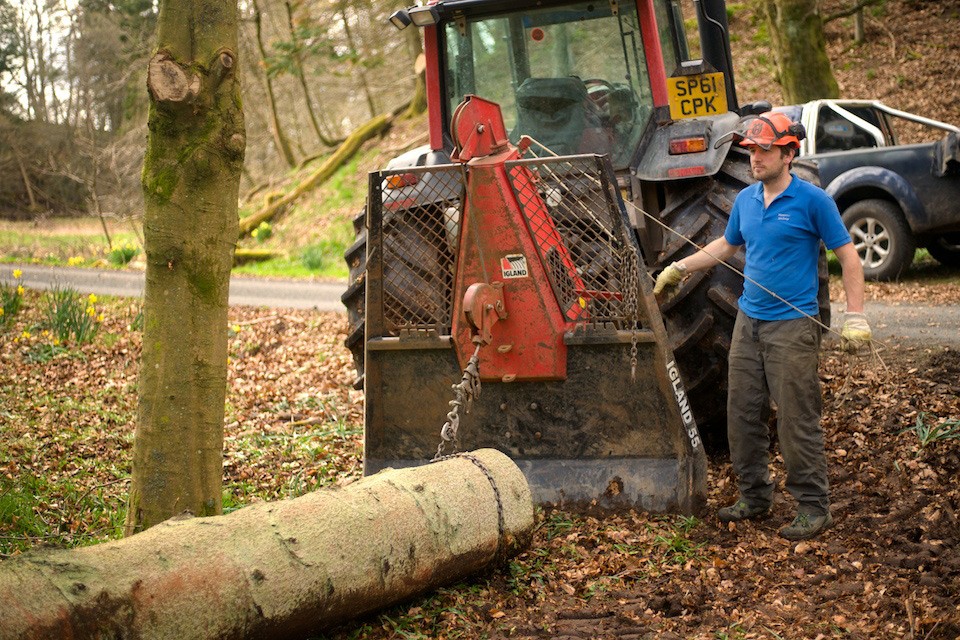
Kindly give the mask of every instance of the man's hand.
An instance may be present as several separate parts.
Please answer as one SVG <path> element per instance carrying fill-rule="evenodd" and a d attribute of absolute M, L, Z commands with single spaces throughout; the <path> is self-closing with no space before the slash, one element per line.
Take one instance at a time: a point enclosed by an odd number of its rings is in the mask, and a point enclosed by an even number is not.
<path fill-rule="evenodd" d="M 685 270 L 678 267 L 676 262 L 669 265 L 658 275 L 653 292 L 658 296 L 665 288 L 672 288 L 678 285 L 683 279 L 685 274 Z"/>
<path fill-rule="evenodd" d="M 855 312 L 847 312 L 844 318 L 844 322 L 841 331 L 841 338 L 840 345 L 842 350 L 849 353 L 857 353 L 862 349 L 869 346 L 872 340 L 872 332 L 864 314 Z"/>

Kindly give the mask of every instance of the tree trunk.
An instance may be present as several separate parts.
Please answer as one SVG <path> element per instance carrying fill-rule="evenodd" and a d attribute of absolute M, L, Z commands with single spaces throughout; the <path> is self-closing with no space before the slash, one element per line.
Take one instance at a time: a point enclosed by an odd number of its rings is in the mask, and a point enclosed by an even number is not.
<path fill-rule="evenodd" d="M 277 213 L 297 199 L 303 194 L 315 188 L 327 180 L 346 162 L 357 152 L 364 142 L 386 130 L 390 125 L 395 116 L 385 114 L 372 119 L 350 134 L 331 156 L 312 174 L 295 189 L 282 197 L 271 201 L 258 212 L 241 220 L 239 232 L 241 237 L 250 233 L 262 222 L 271 220 Z"/>
<path fill-rule="evenodd" d="M 307 111 L 313 128 L 320 144 L 326 147 L 334 147 L 339 143 L 330 136 L 325 135 L 322 131 L 313 106 L 313 98 L 306 80 L 301 45 L 294 21 L 294 8 L 288 0 L 285 4 L 287 13 L 289 34 L 293 45 L 293 53 L 292 57 L 295 67 L 295 74 L 301 87 L 305 100 Z"/>
<path fill-rule="evenodd" d="M 145 252 L 147 260 L 142 361 L 131 486 L 126 523 L 128 536 L 187 510 L 196 515 L 221 514 L 223 420 L 227 369 L 227 308 L 230 272 L 237 238 L 239 182 L 245 147 L 245 135 L 237 67 L 237 0 L 164 0 L 159 18 L 158 49 L 148 65 L 148 87 L 150 94 L 149 135 L 143 170 Z"/>
<path fill-rule="evenodd" d="M 839 88 L 832 71 L 827 53 L 822 20 L 819 12 L 817 0 L 766 0 L 765 7 L 784 99 L 787 104 L 800 103 L 819 98 L 835 98 L 839 96 Z"/>
<path fill-rule="evenodd" d="M 524 475 L 505 454 L 489 449 L 415 468 L 388 470 L 343 488 L 320 490 L 293 500 L 255 504 L 223 517 L 174 519 L 132 538 L 74 550 L 41 551 L 9 559 L 0 564 L 0 640 L 44 638 L 61 639 L 140 638 L 182 640 L 260 638 L 302 638 L 342 620 L 355 617 L 465 577 L 493 563 L 514 556 L 531 542 L 534 520 L 532 498 Z"/>
<path fill-rule="evenodd" d="M 371 90 L 368 81 L 366 71 L 363 65 L 362 59 L 353 38 L 348 12 L 348 4 L 345 0 L 340 4 L 340 9 L 343 27 L 352 61 L 352 66 L 356 71 L 366 98 L 369 111 L 371 118 L 376 116 L 377 112 L 377 107 Z"/>
<path fill-rule="evenodd" d="M 278 152 L 289 168 L 293 168 L 297 163 L 282 127 L 278 115 L 272 81 L 269 73 L 266 69 L 267 65 L 267 56 L 262 37 L 262 15 L 258 3 L 253 0 L 256 40 L 259 54 L 263 65 L 268 105 L 271 122 L 271 128 Z"/>

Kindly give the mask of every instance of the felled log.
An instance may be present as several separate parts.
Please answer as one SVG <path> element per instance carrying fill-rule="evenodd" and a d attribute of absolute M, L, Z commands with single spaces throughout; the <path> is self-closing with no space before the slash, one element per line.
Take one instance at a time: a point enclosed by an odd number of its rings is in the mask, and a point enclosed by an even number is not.
<path fill-rule="evenodd" d="M 80 549 L 33 552 L 0 562 L 0 639 L 150 638 L 156 640 L 294 638 L 465 577 L 523 549 L 533 536 L 533 504 L 525 478 L 507 455 L 488 449 L 416 468 L 385 471 L 343 488 L 320 490 L 295 499 L 252 505 L 223 517 L 172 519 L 129 538 Z"/>

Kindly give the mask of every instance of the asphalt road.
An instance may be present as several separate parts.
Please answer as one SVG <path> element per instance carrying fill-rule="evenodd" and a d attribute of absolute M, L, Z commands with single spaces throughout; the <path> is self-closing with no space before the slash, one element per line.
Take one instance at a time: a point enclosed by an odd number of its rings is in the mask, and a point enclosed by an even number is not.
<path fill-rule="evenodd" d="M 867 315 L 877 339 L 896 342 L 906 340 L 924 343 L 960 346 L 960 306 L 946 305 L 890 304 L 871 300 L 867 305 Z M 327 282 L 261 279 L 235 277 L 231 279 L 230 305 L 309 309 L 344 312 L 340 297 L 346 288 L 346 282 Z M 17 267 L 23 271 L 22 282 L 24 286 L 36 289 L 48 289 L 58 285 L 71 287 L 83 293 L 132 297 L 142 297 L 145 275 L 140 272 L 71 268 L 30 265 L 0 264 L 0 282 L 10 284 L 13 280 L 12 273 Z M 842 321 L 841 309 L 835 304 L 833 311 L 834 325 Z"/>
<path fill-rule="evenodd" d="M 346 282 L 328 282 L 258 279 L 254 278 L 232 277 L 229 298 L 230 305 L 307 309 L 345 312 L 340 297 L 346 289 Z M 144 272 L 120 271 L 32 265 L 0 264 L 0 282 L 10 284 L 13 280 L 12 272 L 16 269 L 22 270 L 22 285 L 34 289 L 49 289 L 55 286 L 68 286 L 83 293 L 129 297 L 142 297 L 144 288 Z"/>

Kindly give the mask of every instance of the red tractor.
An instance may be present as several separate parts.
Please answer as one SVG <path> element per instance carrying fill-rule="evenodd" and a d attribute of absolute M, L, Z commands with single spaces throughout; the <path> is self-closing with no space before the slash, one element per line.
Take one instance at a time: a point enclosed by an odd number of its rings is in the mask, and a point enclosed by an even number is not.
<path fill-rule="evenodd" d="M 352 328 L 346 344 L 353 350 L 366 394 L 364 472 L 427 462 L 455 435 L 461 448 L 495 447 L 509 454 L 524 470 L 537 501 L 584 509 L 695 510 L 705 499 L 705 462 L 701 432 L 708 438 L 724 432 L 726 357 L 743 278 L 724 267 L 688 278 L 677 295 L 658 307 L 649 273 L 696 250 L 689 240 L 701 245 L 722 233 L 736 193 L 751 180 L 747 153 L 717 140 L 739 123 L 723 0 L 697 2 L 703 60 L 688 60 L 682 17 L 676 0 L 440 0 L 393 14 L 394 25 L 423 29 L 429 116 L 429 146 L 406 153 L 371 175 L 367 209 L 356 219 L 357 241 L 346 254 L 352 279 L 344 299 Z"/>

